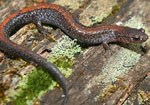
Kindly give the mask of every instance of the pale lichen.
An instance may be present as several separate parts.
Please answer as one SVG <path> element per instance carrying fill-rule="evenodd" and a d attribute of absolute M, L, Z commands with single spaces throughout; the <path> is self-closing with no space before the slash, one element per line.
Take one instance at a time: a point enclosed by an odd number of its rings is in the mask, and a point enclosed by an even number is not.
<path fill-rule="evenodd" d="M 57 66 L 63 74 L 67 77 L 70 75 L 71 75 L 72 71 L 71 68 L 74 63 L 75 57 L 75 55 L 79 54 L 81 52 L 81 48 L 78 44 L 77 46 L 76 39 L 74 40 L 70 39 L 69 37 L 64 35 L 65 36 L 62 36 L 59 40 L 58 38 L 57 43 L 52 49 L 51 55 L 49 56 L 49 60 L 56 65 L 57 65 Z"/>
<path fill-rule="evenodd" d="M 18 88 L 14 91 L 10 91 L 11 95 L 10 94 L 7 98 L 7 102 L 12 101 L 12 100 L 10 100 L 13 96 L 13 102 L 16 105 L 25 105 L 29 104 L 34 103 L 35 100 L 40 99 L 41 96 L 48 90 L 52 90 L 57 84 L 52 78 L 46 70 L 45 71 L 41 68 L 39 67 L 34 70 L 33 70 L 21 79 L 18 85 L 16 87 Z M 72 73 L 72 69 L 71 68 L 74 63 L 75 57 L 75 55 L 81 52 L 81 48 L 78 44 L 77 46 L 76 40 L 72 40 L 68 37 L 66 36 L 62 36 L 59 40 L 58 38 L 56 45 L 52 48 L 52 52 L 50 56 L 48 57 L 48 61 L 54 63 L 67 78 Z"/>
<path fill-rule="evenodd" d="M 74 40 L 70 39 L 68 36 L 64 35 L 59 39 L 58 38 L 57 43 L 51 50 L 53 51 L 51 53 L 53 57 L 60 57 L 64 56 L 70 59 L 74 59 L 74 58 L 76 54 L 81 52 L 81 48 L 78 44 L 77 46 L 76 39 Z"/>
<path fill-rule="evenodd" d="M 121 50 L 120 50 L 111 57 L 108 60 L 103 67 L 102 71 L 103 75 L 106 78 L 102 81 L 105 83 L 111 83 L 116 81 L 117 79 L 117 77 L 122 76 L 129 72 L 129 71 L 139 60 L 141 55 L 127 49 L 121 48 Z"/>

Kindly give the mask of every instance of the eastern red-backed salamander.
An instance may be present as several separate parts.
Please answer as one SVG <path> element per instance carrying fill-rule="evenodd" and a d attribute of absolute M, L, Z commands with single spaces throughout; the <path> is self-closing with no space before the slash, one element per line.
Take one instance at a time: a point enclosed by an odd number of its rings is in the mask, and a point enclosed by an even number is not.
<path fill-rule="evenodd" d="M 69 36 L 70 38 L 75 39 L 80 43 L 91 45 L 99 44 L 103 44 L 106 48 L 107 47 L 109 42 L 115 42 L 132 43 L 145 42 L 148 38 L 143 29 L 138 29 L 120 26 L 114 25 L 109 25 L 94 27 L 87 27 L 80 24 L 73 18 L 71 14 L 62 7 L 54 4 L 43 4 L 41 5 L 34 6 L 32 7 L 26 8 L 16 13 L 11 15 L 3 21 L 0 25 L 0 50 L 4 52 L 6 54 L 10 56 L 18 57 L 28 62 L 33 62 L 37 64 L 45 69 L 49 71 L 49 72 L 59 84 L 62 88 L 65 96 L 66 96 L 63 102 L 63 104 L 65 104 L 67 100 L 68 94 L 67 85 L 66 87 L 65 79 L 61 73 L 59 71 L 56 66 L 52 64 L 45 59 L 31 51 L 9 40 L 9 37 L 13 35 L 16 31 L 25 25 L 29 23 L 34 23 L 37 27 L 38 30 L 42 33 L 47 33 L 47 31 L 43 28 L 42 24 L 48 24 L 53 25 L 59 28 Z"/>

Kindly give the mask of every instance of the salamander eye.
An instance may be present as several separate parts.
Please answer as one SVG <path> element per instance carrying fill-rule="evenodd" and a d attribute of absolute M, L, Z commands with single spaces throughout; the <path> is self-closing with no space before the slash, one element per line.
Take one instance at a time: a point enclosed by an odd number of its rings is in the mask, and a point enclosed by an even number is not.
<path fill-rule="evenodd" d="M 144 33 L 145 33 L 145 30 L 142 28 L 139 29 L 139 30 Z"/>
<path fill-rule="evenodd" d="M 132 39 L 133 41 L 137 41 L 142 40 L 142 37 L 138 36 L 136 36 L 132 37 Z"/>

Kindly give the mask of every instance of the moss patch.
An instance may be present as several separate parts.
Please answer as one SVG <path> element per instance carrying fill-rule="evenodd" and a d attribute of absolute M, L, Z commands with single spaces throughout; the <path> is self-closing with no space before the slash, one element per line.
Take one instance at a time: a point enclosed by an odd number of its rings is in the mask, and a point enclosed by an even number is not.
<path fill-rule="evenodd" d="M 51 77 L 47 71 L 42 69 L 42 68 L 39 67 L 34 70 L 33 70 L 26 76 L 22 79 L 18 85 L 16 92 L 17 90 L 17 92 L 14 99 L 12 103 L 16 105 L 28 105 L 26 104 L 32 105 L 34 102 L 35 101 L 41 97 L 46 91 L 51 90 L 58 84 L 51 78 Z M 72 69 L 71 68 L 74 63 L 75 57 L 75 55 L 81 52 L 81 49 L 79 45 L 78 46 L 75 40 L 71 40 L 70 38 L 66 36 L 61 36 L 63 37 L 57 40 L 57 44 L 52 48 L 52 52 L 50 56 L 48 57 L 48 61 L 49 61 L 55 64 L 58 68 L 65 76 L 65 77 L 69 77 L 72 73 Z"/>
<path fill-rule="evenodd" d="M 23 81 L 25 82 L 22 84 L 20 84 L 19 88 L 21 89 L 18 89 L 22 91 L 19 94 L 19 96 L 18 94 L 13 102 L 16 105 L 27 105 L 26 101 L 27 102 L 28 100 L 32 100 L 35 98 L 33 97 L 38 97 L 38 96 L 41 91 L 45 91 L 50 88 L 51 88 L 56 85 L 52 79 L 49 75 L 49 73 L 44 71 L 40 68 L 36 68 L 38 69 L 34 70 L 30 73 L 29 73 L 27 78 L 26 79 L 25 77 Z"/>
<path fill-rule="evenodd" d="M 50 53 L 52 53 L 49 57 L 49 61 L 50 61 L 56 65 L 57 65 L 57 66 L 63 74 L 67 77 L 70 75 L 71 75 L 72 71 L 71 68 L 72 66 L 75 62 L 75 56 L 79 54 L 81 52 L 81 48 L 78 44 L 77 46 L 76 40 L 73 40 L 71 39 L 67 36 L 62 36 L 58 41 L 57 39 L 57 44 L 52 48 L 52 52 Z"/>

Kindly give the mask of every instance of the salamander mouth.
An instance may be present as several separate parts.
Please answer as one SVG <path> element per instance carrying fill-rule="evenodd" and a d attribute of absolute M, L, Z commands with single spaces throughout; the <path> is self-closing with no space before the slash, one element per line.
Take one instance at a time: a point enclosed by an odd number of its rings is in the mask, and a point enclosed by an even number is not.
<path fill-rule="evenodd" d="M 146 35 L 135 35 L 133 36 L 118 36 L 118 40 L 125 43 L 138 43 L 145 42 L 148 38 L 148 36 Z"/>
<path fill-rule="evenodd" d="M 131 37 L 131 39 L 134 43 L 134 41 L 137 42 L 143 42 L 147 40 L 148 38 L 148 36 L 146 35 L 142 36 L 142 35 L 139 36 Z"/>
<path fill-rule="evenodd" d="M 130 39 L 133 41 L 137 42 L 141 41 L 139 42 L 143 41 L 143 38 L 142 37 L 134 37 Z"/>

